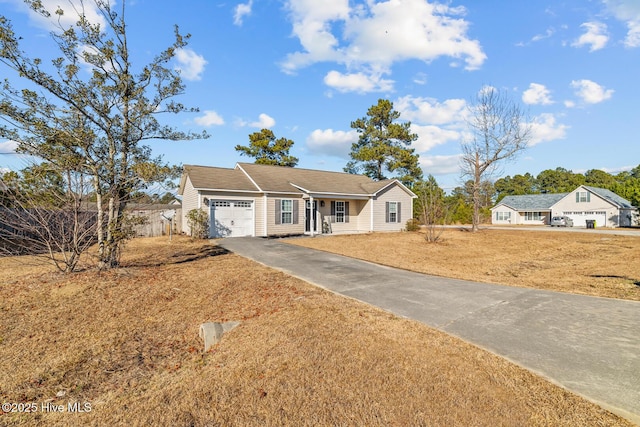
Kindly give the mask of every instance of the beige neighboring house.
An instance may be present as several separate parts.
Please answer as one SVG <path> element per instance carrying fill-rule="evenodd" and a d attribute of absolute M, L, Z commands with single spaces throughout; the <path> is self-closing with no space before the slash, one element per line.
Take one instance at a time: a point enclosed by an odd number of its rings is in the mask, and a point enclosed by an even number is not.
<path fill-rule="evenodd" d="M 182 197 L 182 217 L 183 231 L 190 234 L 186 216 L 191 209 L 202 209 L 210 215 L 210 237 L 267 236 L 306 234 L 351 233 L 379 231 L 401 231 L 412 216 L 414 193 L 396 179 L 375 181 L 365 176 L 345 173 L 245 163 L 237 163 L 234 169 L 203 166 L 185 165 L 180 183 L 179 192 Z"/>
<path fill-rule="evenodd" d="M 491 209 L 492 213 L 492 224 L 508 224 L 549 225 L 552 217 L 561 216 L 567 216 L 573 220 L 574 227 L 584 227 L 587 220 L 594 220 L 597 227 L 622 227 L 634 225 L 638 217 L 638 209 L 627 200 L 609 190 L 600 188 L 582 185 L 570 193 L 552 194 L 538 194 L 515 196 L 507 196 Z"/>

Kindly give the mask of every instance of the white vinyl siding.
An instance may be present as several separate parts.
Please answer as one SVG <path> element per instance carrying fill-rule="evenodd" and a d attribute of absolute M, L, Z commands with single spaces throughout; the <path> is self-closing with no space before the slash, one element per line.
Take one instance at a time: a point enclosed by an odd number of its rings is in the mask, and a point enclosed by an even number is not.
<path fill-rule="evenodd" d="M 373 207 L 374 231 L 400 231 L 404 229 L 407 220 L 411 218 L 413 214 L 412 209 L 413 200 L 410 195 L 397 185 L 393 185 L 378 194 L 373 201 Z M 387 212 L 388 202 L 397 202 L 396 222 L 388 222 Z"/>
<path fill-rule="evenodd" d="M 189 177 L 187 177 L 185 183 L 182 195 L 182 210 L 181 214 L 182 226 L 182 232 L 186 233 L 187 235 L 191 235 L 191 231 L 188 226 L 187 215 L 190 210 L 198 208 L 198 192 L 193 186 Z M 205 210 L 207 209 L 205 206 Z"/>
<path fill-rule="evenodd" d="M 267 231 L 266 235 L 273 236 L 278 235 L 303 234 L 305 223 L 304 218 L 300 218 L 304 212 L 304 202 L 301 198 L 287 197 L 267 197 Z M 291 222 L 283 224 L 282 200 L 287 200 L 291 201 Z"/>

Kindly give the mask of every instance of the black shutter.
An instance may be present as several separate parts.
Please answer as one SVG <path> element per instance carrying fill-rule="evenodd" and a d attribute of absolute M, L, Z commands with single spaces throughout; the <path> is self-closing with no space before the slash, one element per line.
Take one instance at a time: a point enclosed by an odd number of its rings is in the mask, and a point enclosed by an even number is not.
<path fill-rule="evenodd" d="M 591 192 L 587 191 L 587 202 L 590 202 L 590 193 Z"/>
<path fill-rule="evenodd" d="M 389 217 L 389 202 L 385 202 L 385 222 L 388 223 L 390 222 Z"/>
<path fill-rule="evenodd" d="M 576 203 L 580 202 L 580 197 L 579 192 L 577 192 L 575 193 L 576 197 Z"/>
<path fill-rule="evenodd" d="M 349 202 L 345 202 L 345 223 L 348 223 L 349 221 Z"/>
<path fill-rule="evenodd" d="M 397 202 L 397 222 L 400 223 L 401 221 L 401 202 Z"/>
<path fill-rule="evenodd" d="M 275 199 L 275 224 L 281 224 L 281 199 Z"/>
<path fill-rule="evenodd" d="M 292 223 L 294 224 L 298 224 L 299 222 L 298 218 L 299 216 L 299 200 L 293 200 L 293 210 L 292 214 L 293 216 Z"/>
<path fill-rule="evenodd" d="M 336 203 L 335 201 L 331 201 L 331 223 L 335 223 L 335 217 Z"/>

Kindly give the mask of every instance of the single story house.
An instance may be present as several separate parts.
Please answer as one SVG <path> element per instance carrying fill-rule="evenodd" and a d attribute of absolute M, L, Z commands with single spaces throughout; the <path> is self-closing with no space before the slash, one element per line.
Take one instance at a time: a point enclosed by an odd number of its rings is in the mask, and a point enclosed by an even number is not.
<path fill-rule="evenodd" d="M 638 209 L 627 200 L 609 190 L 590 186 L 581 185 L 572 192 L 556 194 L 541 194 L 506 196 L 492 209 L 492 224 L 518 224 L 539 225 L 550 224 L 551 218 L 557 216 L 566 216 L 572 219 L 575 226 L 585 226 L 587 220 L 595 220 L 596 226 L 611 227 L 622 227 L 632 225 L 638 216 Z"/>
<path fill-rule="evenodd" d="M 306 234 L 349 233 L 380 231 L 399 231 L 403 229 L 407 220 L 412 217 L 414 193 L 396 179 L 375 181 L 366 176 L 336 172 L 246 163 L 237 163 L 234 169 L 191 165 L 184 165 L 178 193 L 182 196 L 182 217 L 183 231 L 190 234 L 186 216 L 191 209 L 203 209 L 208 213 L 210 222 L 210 237 L 267 236 Z"/>

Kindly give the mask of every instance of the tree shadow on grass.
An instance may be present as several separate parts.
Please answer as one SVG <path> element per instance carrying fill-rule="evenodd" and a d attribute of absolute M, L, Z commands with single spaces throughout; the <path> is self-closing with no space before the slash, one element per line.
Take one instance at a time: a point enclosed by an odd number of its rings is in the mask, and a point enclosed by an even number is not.
<path fill-rule="evenodd" d="M 591 274 L 593 275 L 589 275 L 589 277 L 598 278 L 610 278 L 627 280 L 631 282 L 636 286 L 640 287 L 640 280 L 637 280 L 629 277 L 616 275 L 609 275 Z"/>
<path fill-rule="evenodd" d="M 205 258 L 228 254 L 232 252 L 216 245 L 206 245 L 201 247 L 179 251 L 165 256 L 161 255 L 156 255 L 142 259 L 133 260 L 122 266 L 129 267 L 155 267 L 164 265 L 181 264 L 200 260 Z"/>

